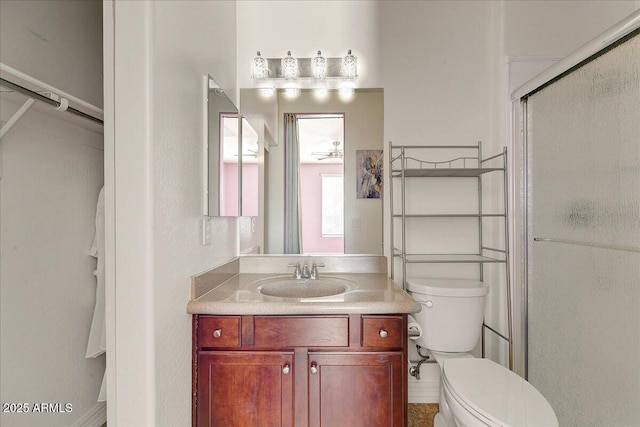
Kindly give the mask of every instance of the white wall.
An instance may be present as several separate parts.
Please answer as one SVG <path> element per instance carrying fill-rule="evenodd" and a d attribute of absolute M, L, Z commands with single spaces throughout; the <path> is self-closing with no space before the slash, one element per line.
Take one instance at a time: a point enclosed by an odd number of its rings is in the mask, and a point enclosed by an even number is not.
<path fill-rule="evenodd" d="M 560 56 L 564 57 L 631 13 L 639 7 L 638 2 L 631 0 L 615 1 L 530 1 L 505 2 L 505 54 L 512 56 Z"/>
<path fill-rule="evenodd" d="M 357 57 L 360 77 L 358 83 L 360 87 L 379 87 L 379 72 L 377 64 L 378 52 L 378 6 L 376 1 L 259 1 L 252 0 L 238 2 L 238 38 L 237 42 L 238 74 L 238 86 L 242 88 L 254 86 L 250 76 L 250 62 L 259 49 L 263 57 L 274 58 L 286 56 L 287 50 L 291 50 L 294 56 L 303 57 L 314 57 L 320 48 L 325 57 L 344 57 L 350 48 Z"/>
<path fill-rule="evenodd" d="M 98 0 L 77 1 L 73 0 L 34 0 L 32 1 L 0 1 L 0 50 L 3 63 L 99 107 L 103 105 L 102 31 L 102 2 Z"/>
<path fill-rule="evenodd" d="M 202 74 L 210 73 L 229 95 L 236 93 L 236 7 L 235 2 L 163 2 L 114 2 L 115 27 L 111 27 L 110 19 L 105 19 L 105 28 L 114 35 L 115 64 L 106 63 L 107 67 L 114 67 L 113 80 L 106 80 L 107 90 L 113 90 L 114 102 L 106 104 L 106 110 L 115 109 L 114 130 L 104 142 L 113 155 L 114 170 L 107 169 L 106 180 L 113 182 L 115 201 L 115 235 L 110 243 L 115 245 L 115 276 L 106 283 L 114 304 L 115 330 L 109 334 L 116 347 L 116 371 L 109 385 L 109 422 L 118 425 L 189 425 L 191 414 L 191 319 L 184 306 L 189 298 L 189 277 L 236 255 L 236 220 L 223 218 L 212 219 L 212 245 L 201 247 L 202 135 Z"/>
<path fill-rule="evenodd" d="M 96 280 L 92 273 L 96 266 L 96 259 L 88 255 L 93 236 L 97 197 L 103 182 L 103 159 L 102 128 L 66 113 L 55 112 L 48 106 L 36 103 L 3 138 L 0 147 L 2 177 L 0 181 L 1 307 L 1 380 L 0 398 L 1 402 L 59 402 L 72 404 L 74 412 L 63 414 L 0 414 L 0 425 L 72 425 L 92 414 L 104 414 L 104 403 L 97 403 L 106 358 L 86 359 L 85 354 L 95 300 Z M 0 5 L 0 62 L 95 105 L 102 106 L 102 2 L 49 1 L 13 2 L 2 1 Z M 4 124 L 27 97 L 3 92 L 0 108 L 0 118 Z"/>

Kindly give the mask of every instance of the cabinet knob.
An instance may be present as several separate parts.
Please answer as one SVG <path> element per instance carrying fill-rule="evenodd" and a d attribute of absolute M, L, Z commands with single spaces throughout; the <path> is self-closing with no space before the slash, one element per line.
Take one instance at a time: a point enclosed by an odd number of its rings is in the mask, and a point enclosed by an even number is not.
<path fill-rule="evenodd" d="M 388 332 L 386 330 L 382 329 L 380 329 L 379 334 L 380 337 L 382 338 L 386 338 L 388 336 Z"/>
<path fill-rule="evenodd" d="M 285 374 L 285 375 L 290 373 L 290 367 L 287 363 L 286 366 L 285 364 L 282 370 L 283 374 Z"/>
<path fill-rule="evenodd" d="M 220 329 L 216 329 L 215 331 L 214 329 L 213 336 L 214 338 L 218 338 L 221 337 L 222 333 L 222 330 Z"/>
<path fill-rule="evenodd" d="M 318 372 L 318 368 L 316 363 L 315 362 L 311 364 L 310 370 L 311 374 L 317 374 Z"/>

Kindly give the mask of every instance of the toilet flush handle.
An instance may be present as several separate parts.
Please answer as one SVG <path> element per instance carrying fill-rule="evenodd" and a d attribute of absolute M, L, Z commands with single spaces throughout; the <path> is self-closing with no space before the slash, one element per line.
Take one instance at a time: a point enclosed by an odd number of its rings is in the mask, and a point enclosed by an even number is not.
<path fill-rule="evenodd" d="M 432 308 L 433 306 L 433 302 L 431 300 L 427 300 L 427 301 L 421 304 L 425 305 L 428 308 Z"/>

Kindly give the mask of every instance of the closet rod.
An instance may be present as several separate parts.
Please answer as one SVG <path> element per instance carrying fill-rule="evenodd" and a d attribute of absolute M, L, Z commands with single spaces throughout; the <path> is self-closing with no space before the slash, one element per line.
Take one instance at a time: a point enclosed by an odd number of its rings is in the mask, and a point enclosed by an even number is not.
<path fill-rule="evenodd" d="M 0 78 L 0 85 L 7 87 L 30 97 L 39 101 L 46 103 L 55 107 L 59 107 L 61 103 L 38 93 L 30 90 L 7 80 L 3 78 Z M 68 111 L 74 114 L 104 126 L 104 121 L 100 119 L 71 107 L 69 107 L 64 111 Z"/>

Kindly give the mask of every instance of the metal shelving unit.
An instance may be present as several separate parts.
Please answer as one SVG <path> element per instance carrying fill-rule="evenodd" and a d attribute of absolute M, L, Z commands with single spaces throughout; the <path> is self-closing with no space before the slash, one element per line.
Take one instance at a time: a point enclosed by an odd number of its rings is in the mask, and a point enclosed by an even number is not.
<path fill-rule="evenodd" d="M 402 267 L 402 286 L 407 289 L 406 276 L 408 264 L 419 264 L 436 263 L 440 264 L 455 263 L 478 264 L 480 282 L 484 280 L 484 264 L 503 264 L 506 282 L 507 322 L 507 336 L 483 322 L 482 345 L 482 356 L 485 357 L 485 331 L 489 330 L 508 343 L 509 369 L 513 369 L 512 318 L 511 309 L 511 288 L 509 266 L 509 235 L 507 214 L 508 210 L 508 185 L 507 152 L 506 148 L 499 154 L 482 159 L 482 142 L 476 145 L 440 146 L 401 146 L 390 143 L 389 191 L 390 199 L 390 213 L 392 220 L 390 229 L 392 260 L 391 265 L 391 277 L 395 279 L 395 260 L 400 259 Z M 425 178 L 477 179 L 477 211 L 466 213 L 443 213 L 433 214 L 407 213 L 406 193 L 407 179 L 427 179 Z M 478 221 L 478 253 L 452 253 L 448 254 L 430 253 L 412 253 L 407 251 L 407 236 L 408 221 L 417 219 L 428 220 L 432 218 L 467 218 Z M 482 195 L 483 185 L 482 181 L 484 174 L 503 173 L 502 188 L 504 213 L 487 213 L 483 211 Z M 483 241 L 483 222 L 485 218 L 501 218 L 504 222 L 504 248 L 494 248 L 485 245 Z M 463 154 L 436 161 L 429 159 L 434 150 Z M 394 212 L 394 186 L 399 186 L 400 196 L 400 213 Z M 400 224 L 400 247 L 396 247 L 395 235 L 398 219 Z"/>

